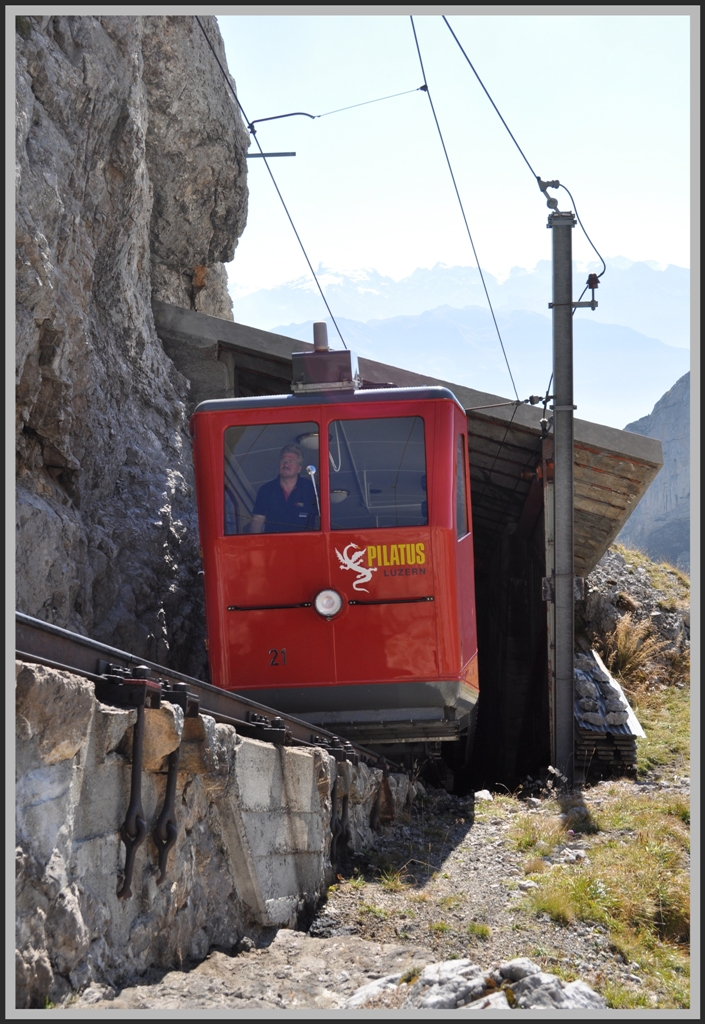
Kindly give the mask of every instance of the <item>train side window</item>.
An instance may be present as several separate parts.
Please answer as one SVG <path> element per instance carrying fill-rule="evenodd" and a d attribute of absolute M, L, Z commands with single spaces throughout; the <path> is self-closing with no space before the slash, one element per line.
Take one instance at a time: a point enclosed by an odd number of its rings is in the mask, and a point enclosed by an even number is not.
<path fill-rule="evenodd" d="M 229 427 L 224 434 L 224 534 L 229 535 L 248 533 L 281 533 L 320 530 L 320 518 L 318 473 L 319 459 L 318 445 L 319 425 L 315 422 L 265 424 Z M 307 472 L 311 466 L 315 473 Z"/>
<path fill-rule="evenodd" d="M 332 421 L 329 432 L 330 490 L 331 530 L 378 528 L 427 525 L 428 521 L 424 424 L 422 417 L 386 418 Z"/>
<path fill-rule="evenodd" d="M 465 444 L 463 435 L 459 435 L 457 439 L 456 466 L 456 523 L 457 535 L 459 539 L 468 534 L 467 493 L 467 487 L 465 467 L 466 463 L 465 454 Z"/>

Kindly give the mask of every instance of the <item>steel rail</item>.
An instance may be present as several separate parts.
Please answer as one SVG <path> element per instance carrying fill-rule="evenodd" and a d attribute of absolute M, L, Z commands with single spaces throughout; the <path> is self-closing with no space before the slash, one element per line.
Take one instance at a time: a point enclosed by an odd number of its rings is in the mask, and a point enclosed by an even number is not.
<path fill-rule="evenodd" d="M 186 683 L 189 689 L 199 700 L 201 713 L 211 715 L 216 721 L 233 726 L 244 734 L 258 732 L 258 722 L 249 720 L 250 714 L 282 720 L 293 744 L 308 747 L 321 746 L 320 740 L 344 742 L 334 733 L 253 701 L 239 694 L 224 690 L 174 670 L 22 613 L 16 611 L 16 656 L 18 660 L 45 665 L 60 671 L 68 671 L 82 675 L 95 683 L 103 679 L 100 662 L 127 669 L 145 666 L 150 669 L 154 680 L 169 683 Z M 353 749 L 364 761 L 377 763 L 380 759 L 378 754 L 353 742 Z M 398 767 L 387 759 L 389 766 Z M 319 742 L 311 740 L 315 734 Z"/>

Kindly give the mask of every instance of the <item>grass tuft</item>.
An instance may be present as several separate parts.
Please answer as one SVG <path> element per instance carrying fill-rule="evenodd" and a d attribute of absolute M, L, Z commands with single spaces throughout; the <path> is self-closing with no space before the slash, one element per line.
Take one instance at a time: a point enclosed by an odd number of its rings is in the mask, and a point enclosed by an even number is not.
<path fill-rule="evenodd" d="M 567 894 L 558 890 L 542 888 L 534 892 L 532 900 L 537 915 L 545 913 L 553 920 L 562 925 L 569 925 L 575 918 L 575 912 Z"/>
<path fill-rule="evenodd" d="M 604 986 L 604 994 L 609 1008 L 626 1010 L 631 1009 L 649 1008 L 653 1009 L 654 1005 L 648 993 L 640 989 L 635 990 L 628 988 L 623 984 L 619 984 L 607 981 Z"/>
<path fill-rule="evenodd" d="M 539 857 L 531 857 L 524 863 L 523 868 L 525 874 L 530 875 L 528 874 L 542 873 L 548 870 L 548 865 L 544 859 Z"/>
<path fill-rule="evenodd" d="M 479 922 L 472 921 L 468 924 L 466 929 L 468 936 L 476 938 L 485 941 L 489 940 L 491 937 L 491 929 L 487 924 Z"/>
<path fill-rule="evenodd" d="M 463 903 L 465 898 L 463 895 L 457 894 L 441 897 L 438 901 L 439 908 L 450 910 L 455 909 Z"/>
<path fill-rule="evenodd" d="M 380 877 L 380 883 L 383 889 L 390 892 L 399 892 L 407 888 L 411 880 L 411 876 L 405 874 L 406 864 L 401 868 L 397 869 L 387 868 L 382 871 Z"/>
<path fill-rule="evenodd" d="M 422 972 L 422 967 L 418 964 L 413 966 L 403 973 L 399 981 L 399 984 L 414 984 Z"/>
<path fill-rule="evenodd" d="M 550 853 L 564 838 L 564 825 L 557 816 L 525 814 L 517 815 L 510 829 L 510 835 L 519 851 L 542 856 Z"/>
<path fill-rule="evenodd" d="M 381 920 L 386 920 L 389 916 L 388 911 L 383 908 L 373 904 L 363 903 L 360 907 L 360 912 L 363 913 L 369 914 Z"/>
<path fill-rule="evenodd" d="M 613 631 L 605 636 L 601 644 L 606 664 L 610 671 L 626 683 L 636 684 L 643 683 L 647 676 L 649 664 L 662 656 L 669 643 L 656 637 L 649 619 L 635 620 L 631 611 L 627 611 L 617 622 Z"/>

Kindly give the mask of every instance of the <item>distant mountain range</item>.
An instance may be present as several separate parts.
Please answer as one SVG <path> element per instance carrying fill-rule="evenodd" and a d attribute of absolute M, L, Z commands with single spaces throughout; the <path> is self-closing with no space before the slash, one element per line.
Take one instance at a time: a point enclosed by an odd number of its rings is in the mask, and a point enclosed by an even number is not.
<path fill-rule="evenodd" d="M 469 306 L 488 307 L 477 268 L 437 265 L 430 269 L 418 269 L 399 282 L 369 269 L 344 273 L 318 268 L 319 279 L 334 315 L 366 323 L 370 320 L 415 315 L 443 306 L 462 308 Z M 689 270 L 671 265 L 662 270 L 655 262 L 633 262 L 623 257 L 607 260 L 608 266 L 597 293 L 599 308 L 589 316 L 597 323 L 625 326 L 670 345 L 684 348 L 689 345 Z M 306 277 L 266 290 L 260 290 L 238 298 L 233 288 L 233 313 L 235 321 L 270 330 L 279 325 L 319 319 L 325 311 L 314 282 Z M 486 272 L 484 278 L 495 309 L 507 312 L 519 310 L 547 315 L 551 293 L 551 263 L 542 260 L 531 272 L 515 267 L 502 283 Z M 574 269 L 574 294 L 576 299 L 584 288 L 588 272 L 601 270 L 601 265 L 594 264 L 583 270 Z"/>
<path fill-rule="evenodd" d="M 348 346 L 362 356 L 509 398 L 514 397 L 513 387 L 488 309 L 474 306 L 460 309 L 444 306 L 413 316 L 402 316 L 365 322 L 335 317 Z M 593 321 L 589 310 L 574 319 L 574 363 L 576 415 L 581 418 L 622 428 L 625 422 L 637 419 L 661 397 L 665 387 L 689 370 L 689 351 L 672 347 L 629 328 Z M 551 374 L 552 337 L 550 316 L 526 311 L 497 311 L 497 319 L 520 400 L 546 392 Z M 312 341 L 312 322 L 275 327 L 277 333 L 307 341 Z M 334 347 L 340 343 L 329 319 L 329 340 Z"/>
<path fill-rule="evenodd" d="M 689 570 L 689 418 L 690 273 L 686 268 L 611 258 L 596 294 L 598 310 L 577 310 L 574 320 L 574 371 L 577 417 L 662 439 L 665 465 L 621 532 L 619 540 Z M 430 269 L 419 269 L 398 282 L 371 269 L 338 273 L 319 267 L 318 277 L 347 345 L 362 356 L 509 398 L 515 394 L 477 269 L 438 264 Z M 547 391 L 552 365 L 551 263 L 543 260 L 531 272 L 515 267 L 503 282 L 486 273 L 485 279 L 520 399 Z M 235 321 L 311 342 L 313 320 L 323 320 L 324 308 L 313 280 L 302 278 L 274 288 L 232 298 Z M 578 299 L 589 272 L 602 269 L 596 264 L 574 271 L 573 295 Z M 332 322 L 327 318 L 332 347 L 341 345 Z"/>
<path fill-rule="evenodd" d="M 690 375 L 688 372 L 656 403 L 651 414 L 626 425 L 626 430 L 662 440 L 664 466 L 637 506 L 618 537 L 620 543 L 644 551 L 653 559 L 667 561 L 686 571 L 690 570 Z"/>

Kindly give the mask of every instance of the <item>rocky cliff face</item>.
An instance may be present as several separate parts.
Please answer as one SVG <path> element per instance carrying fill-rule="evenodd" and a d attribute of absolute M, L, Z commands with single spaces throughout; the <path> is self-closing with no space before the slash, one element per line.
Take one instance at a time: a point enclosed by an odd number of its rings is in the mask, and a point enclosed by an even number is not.
<path fill-rule="evenodd" d="M 620 543 L 643 551 L 655 560 L 663 560 L 689 572 L 690 559 L 690 375 L 688 372 L 657 402 L 651 414 L 627 425 L 625 430 L 662 440 L 663 445 L 664 467 L 643 497 L 618 538 Z"/>
<path fill-rule="evenodd" d="M 135 709 L 108 706 L 95 699 L 93 683 L 73 674 L 17 662 L 16 671 L 17 812 L 16 820 L 16 1004 L 20 1009 L 43 1007 L 47 999 L 58 1004 L 91 985 L 91 999 L 112 997 L 114 986 L 144 975 L 149 968 L 182 968 L 192 959 L 203 959 L 212 945 L 231 948 L 241 937 L 310 919 L 331 879 L 332 810 L 348 835 L 336 844 L 358 852 L 373 845 L 372 819 L 388 822 L 399 814 L 417 792 L 408 777 L 336 760 L 323 749 L 276 746 L 240 736 L 229 725 L 216 724 L 210 716 L 185 718 L 180 708 L 164 701 L 159 709 L 145 709 L 142 769 L 137 775 L 147 836 L 136 849 L 129 893 L 122 893 L 127 852 L 119 830 L 128 817 L 132 791 Z M 169 753 L 180 749 L 173 810 L 177 836 L 160 873 L 157 824 L 165 803 Z"/>
<path fill-rule="evenodd" d="M 150 302 L 153 297 L 223 317 L 231 317 L 223 263 L 230 260 L 246 222 L 246 132 L 196 17 L 36 17 L 16 18 L 17 352 L 17 607 L 24 612 L 195 673 L 204 669 L 197 527 L 185 404 L 189 384 L 175 369 L 156 336 Z M 215 18 L 200 19 L 223 65 L 227 66 Z"/>

